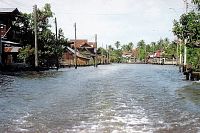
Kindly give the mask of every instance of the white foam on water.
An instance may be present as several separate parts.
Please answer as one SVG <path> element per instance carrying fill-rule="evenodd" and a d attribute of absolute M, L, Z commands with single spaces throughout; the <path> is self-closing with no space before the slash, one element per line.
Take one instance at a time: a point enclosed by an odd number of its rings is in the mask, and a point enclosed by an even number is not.
<path fill-rule="evenodd" d="M 15 131 L 20 132 L 28 132 L 30 130 L 26 129 L 20 128 L 19 127 L 15 129 Z"/>
<path fill-rule="evenodd" d="M 125 115 L 120 115 L 120 112 L 116 112 L 119 111 L 123 111 L 127 109 L 129 107 L 125 104 L 121 104 L 121 106 L 119 106 L 124 108 L 124 110 L 117 110 L 108 108 L 108 109 L 103 110 L 99 111 L 100 114 L 92 117 L 95 117 L 90 120 L 92 121 L 81 121 L 80 124 L 81 125 L 75 126 L 71 129 L 67 129 L 64 131 L 69 132 L 78 132 L 85 133 L 89 132 L 90 133 L 101 132 L 105 132 L 118 133 L 122 132 L 139 133 L 151 133 L 152 131 L 147 125 L 151 125 L 151 123 L 148 118 L 145 114 L 145 110 L 141 107 L 140 106 L 136 106 L 131 114 L 130 113 Z M 115 113 L 111 116 L 107 114 L 112 114 L 113 111 Z M 129 112 L 131 111 L 129 110 L 128 110 Z"/>
<path fill-rule="evenodd" d="M 20 132 L 28 132 L 29 130 L 21 127 L 27 127 L 27 125 L 30 126 L 32 126 L 32 123 L 29 123 L 26 119 L 32 115 L 28 113 L 25 113 L 27 114 L 23 116 L 16 120 L 13 120 L 13 122 L 15 126 L 16 127 L 13 127 L 15 131 Z"/>

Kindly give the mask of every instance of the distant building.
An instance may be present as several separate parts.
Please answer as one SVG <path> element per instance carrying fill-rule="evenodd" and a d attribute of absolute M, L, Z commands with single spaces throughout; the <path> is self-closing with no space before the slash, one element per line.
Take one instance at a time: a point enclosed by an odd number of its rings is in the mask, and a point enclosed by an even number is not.
<path fill-rule="evenodd" d="M 90 65 L 94 63 L 94 61 L 96 50 L 96 46 L 95 42 L 88 42 L 88 40 L 84 39 L 78 39 L 80 40 L 76 40 L 76 47 L 74 44 L 74 40 L 70 40 L 69 43 L 72 45 L 69 47 L 67 47 L 66 51 L 65 51 L 61 60 L 60 63 L 63 66 L 71 66 L 75 65 L 75 46 L 77 50 L 76 53 L 77 61 L 77 65 L 83 66 L 86 65 Z"/>
<path fill-rule="evenodd" d="M 63 55 L 60 61 L 60 65 L 63 67 L 67 66 L 71 67 L 69 66 L 74 66 L 75 64 L 75 50 L 69 47 L 67 47 L 64 53 L 63 54 Z M 77 51 L 76 55 L 77 59 L 77 65 L 81 66 L 88 65 L 89 65 L 90 58 L 85 57 L 79 53 Z"/>
<path fill-rule="evenodd" d="M 132 52 L 124 52 L 122 53 L 123 61 L 123 62 L 130 63 L 132 63 L 132 59 L 131 61 L 132 57 Z"/>
<path fill-rule="evenodd" d="M 174 55 L 170 55 L 169 57 L 169 55 L 165 55 L 165 52 L 161 50 L 157 50 L 156 52 L 150 54 L 148 59 L 148 63 L 154 64 L 173 65 L 177 64 L 177 63 L 176 59 Z"/>
<path fill-rule="evenodd" d="M 164 51 L 160 50 L 158 50 L 155 52 L 150 54 L 148 59 L 148 63 L 157 64 L 165 64 L 166 57 L 165 59 L 164 55 Z"/>
<path fill-rule="evenodd" d="M 128 51 L 125 51 L 122 53 L 123 61 L 127 63 L 137 63 L 139 59 L 139 54 L 138 49 L 131 49 L 133 50 L 126 52 Z"/>

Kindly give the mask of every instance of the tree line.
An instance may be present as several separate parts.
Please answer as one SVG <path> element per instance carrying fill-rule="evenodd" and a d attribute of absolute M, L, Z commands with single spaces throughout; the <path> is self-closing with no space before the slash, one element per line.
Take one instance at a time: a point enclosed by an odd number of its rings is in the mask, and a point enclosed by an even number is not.
<path fill-rule="evenodd" d="M 199 69 L 200 67 L 200 29 L 200 1 L 198 0 L 192 0 L 192 3 L 197 6 L 191 11 L 185 13 L 180 16 L 179 20 L 174 20 L 173 31 L 174 35 L 180 40 L 180 45 L 184 45 L 185 42 L 188 49 L 187 54 L 187 63 L 191 65 L 195 69 Z"/>
<path fill-rule="evenodd" d="M 131 52 L 138 62 L 145 62 L 146 59 L 148 59 L 150 54 L 154 54 L 156 51 L 161 50 L 159 51 L 164 51 L 163 56 L 167 58 L 177 58 L 177 42 L 173 41 L 171 41 L 167 38 L 162 39 L 161 37 L 161 39 L 155 42 L 147 43 L 143 40 L 141 40 L 135 45 L 131 42 L 130 42 L 127 44 L 121 44 L 120 41 L 116 41 L 114 45 L 109 45 L 107 50 L 103 48 L 99 48 L 99 53 L 104 53 L 104 55 L 107 55 L 109 51 L 110 59 L 110 61 L 116 63 L 120 63 L 126 61 L 122 56 L 123 53 L 127 53 L 131 54 Z M 114 46 L 116 47 L 113 47 Z"/>

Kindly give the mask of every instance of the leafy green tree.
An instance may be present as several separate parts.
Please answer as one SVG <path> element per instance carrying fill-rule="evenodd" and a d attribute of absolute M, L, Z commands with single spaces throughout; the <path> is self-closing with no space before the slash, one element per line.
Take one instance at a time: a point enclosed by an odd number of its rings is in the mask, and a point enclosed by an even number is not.
<path fill-rule="evenodd" d="M 97 50 L 97 53 L 102 55 L 107 56 L 107 50 L 101 47 L 100 46 Z"/>
<path fill-rule="evenodd" d="M 151 42 L 150 44 L 151 48 L 151 52 L 153 53 L 158 49 L 155 49 L 156 43 L 157 42 Z"/>
<path fill-rule="evenodd" d="M 34 62 L 34 48 L 31 47 L 31 45 L 27 45 L 29 46 L 26 46 L 21 49 L 20 50 L 18 55 L 18 59 L 23 61 L 25 63 L 29 65 L 32 65 Z"/>
<path fill-rule="evenodd" d="M 142 62 L 142 59 L 144 61 L 146 57 L 146 45 L 144 41 L 145 40 L 142 40 L 138 42 L 137 45 L 137 46 L 139 50 L 139 58 Z"/>
<path fill-rule="evenodd" d="M 193 3 L 197 5 L 198 10 L 200 10 L 200 0 L 192 0 Z"/>
<path fill-rule="evenodd" d="M 109 51 L 113 51 L 115 49 L 111 46 L 113 45 L 108 45 L 108 49 Z"/>
<path fill-rule="evenodd" d="M 124 51 L 128 52 L 132 51 L 134 45 L 131 41 L 130 43 L 124 45 L 123 44 L 121 48 L 123 52 Z"/>
<path fill-rule="evenodd" d="M 116 49 L 118 50 L 113 50 L 110 55 L 112 56 L 110 56 L 111 62 L 120 63 L 122 62 L 122 50 L 120 49 Z"/>
<path fill-rule="evenodd" d="M 50 30 L 51 26 L 49 22 L 53 17 L 53 13 L 54 14 L 51 10 L 51 5 L 49 4 L 45 4 L 45 6 L 41 9 L 37 9 L 37 17 L 38 45 L 38 52 L 39 66 L 50 66 L 54 65 L 59 66 L 58 62 L 62 55 L 65 48 L 67 44 L 67 39 L 65 39 L 64 34 L 62 29 L 60 28 L 58 32 L 58 37 L 56 40 L 56 35 Z M 34 55 L 29 51 L 33 51 L 34 47 L 34 36 L 33 25 L 34 27 L 32 14 L 22 14 L 22 16 L 18 21 L 16 27 L 20 30 L 21 34 L 21 42 L 24 46 L 20 52 L 18 57 L 22 60 L 29 64 L 34 65 Z"/>
<path fill-rule="evenodd" d="M 200 49 L 199 48 L 191 47 L 190 48 L 189 47 L 187 51 L 188 57 L 187 59 L 189 60 L 187 60 L 189 64 L 191 64 L 193 68 L 194 69 L 198 69 L 199 72 L 200 68 L 200 64 L 199 66 L 200 60 Z"/>
<path fill-rule="evenodd" d="M 175 21 L 174 24 L 173 31 L 175 35 L 179 38 L 183 40 L 183 39 L 187 39 L 188 43 L 187 42 L 187 46 L 192 47 L 200 47 L 200 40 L 199 42 L 200 36 L 200 20 L 199 22 L 200 14 L 198 13 L 196 13 L 192 11 L 193 12 L 191 12 L 187 14 L 183 14 L 180 19 L 178 23 L 178 21 Z"/>

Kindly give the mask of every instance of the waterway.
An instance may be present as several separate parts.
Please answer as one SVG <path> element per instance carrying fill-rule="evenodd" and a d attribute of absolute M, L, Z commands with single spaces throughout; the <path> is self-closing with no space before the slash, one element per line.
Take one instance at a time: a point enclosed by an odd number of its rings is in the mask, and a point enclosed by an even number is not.
<path fill-rule="evenodd" d="M 125 133 L 163 133 L 167 132 L 186 133 L 196 133 L 200 132 L 200 84 L 185 80 L 184 76 L 178 72 L 178 67 L 174 66 L 147 65 L 143 64 L 113 64 L 111 65 L 98 66 L 97 68 L 91 67 L 83 67 L 76 70 L 72 68 L 61 69 L 58 71 L 32 72 L 25 72 L 15 73 L 11 75 L 0 75 L 0 132 L 4 133 L 48 133 Z"/>

